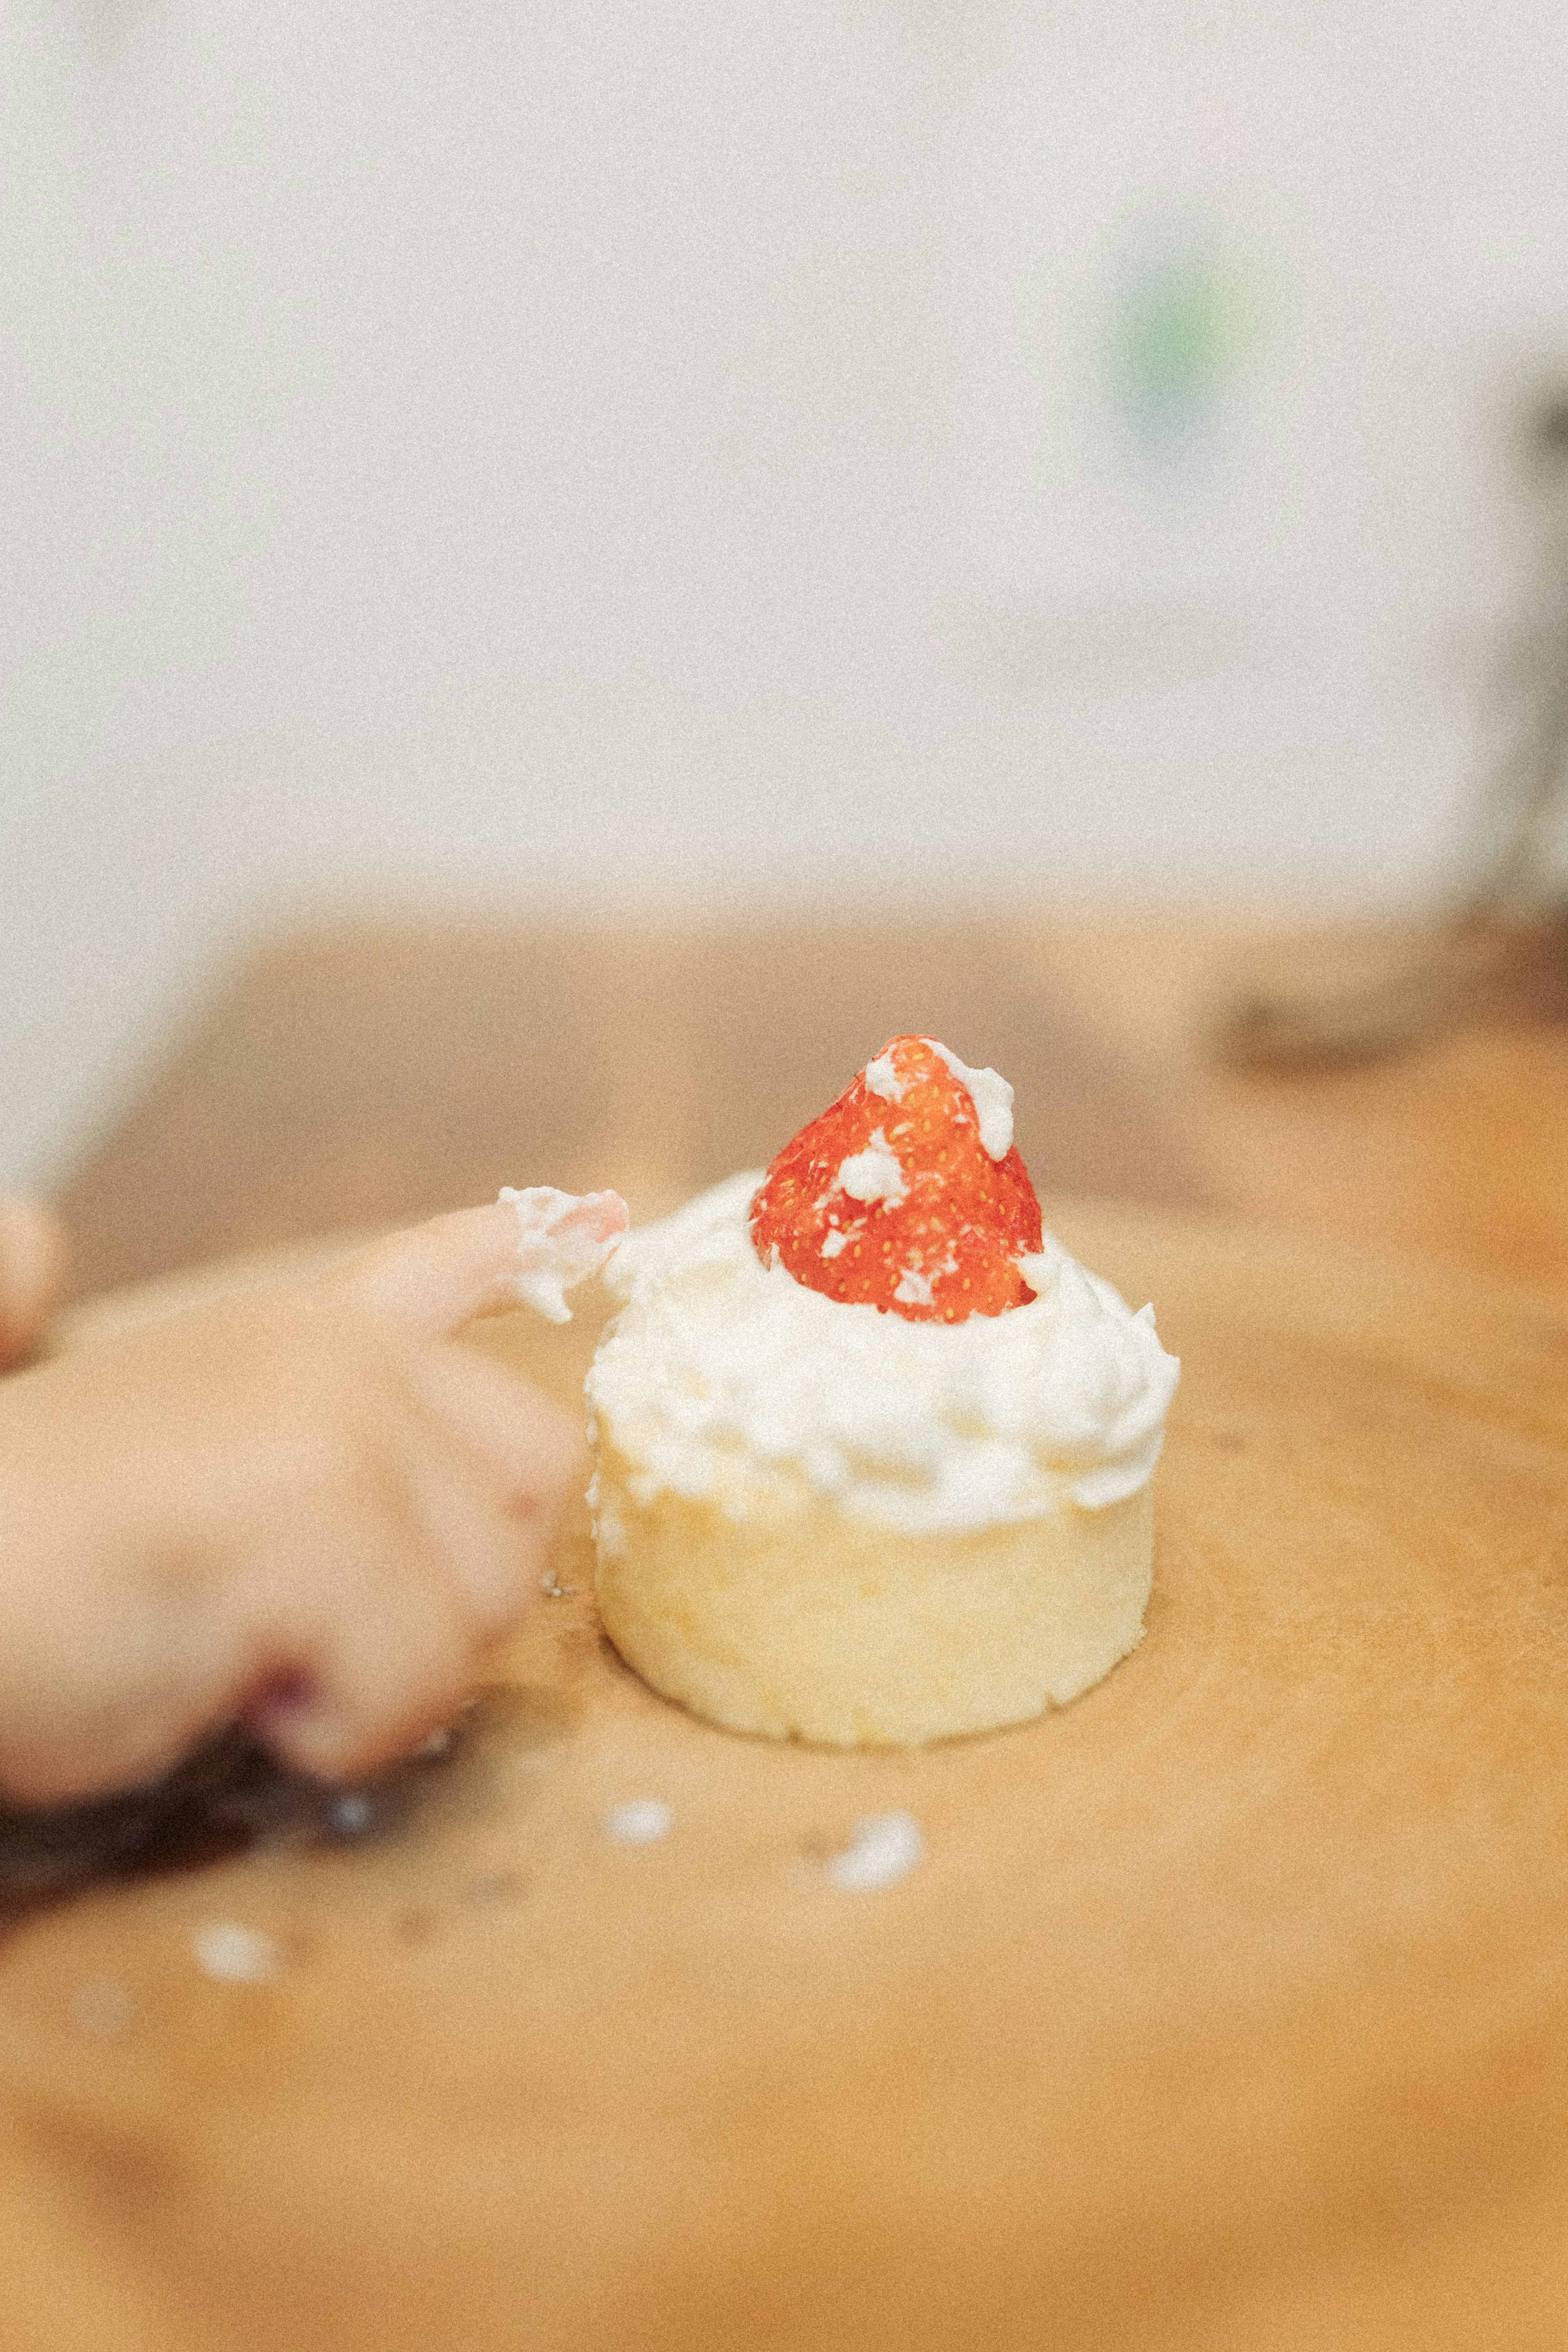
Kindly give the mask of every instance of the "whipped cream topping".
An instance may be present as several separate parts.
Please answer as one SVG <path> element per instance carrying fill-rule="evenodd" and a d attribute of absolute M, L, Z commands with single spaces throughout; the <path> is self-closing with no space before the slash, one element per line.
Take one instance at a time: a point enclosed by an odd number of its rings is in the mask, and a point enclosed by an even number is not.
<path fill-rule="evenodd" d="M 624 1305 L 601 1345 L 586 1385 L 590 1407 L 610 1424 L 639 1500 L 667 1490 L 742 1517 L 771 1499 L 798 1498 L 803 1483 L 851 1512 L 907 1533 L 957 1532 L 1042 1516 L 1068 1506 L 1102 1508 L 1137 1491 L 1152 1475 L 1180 1367 L 1160 1346 L 1151 1307 L 1137 1314 L 1052 1238 L 1019 1265 L 1037 1296 L 1022 1307 L 952 1324 L 919 1321 L 830 1298 L 758 1260 L 746 1222 L 761 1171 L 731 1177 L 669 1217 L 627 1236 L 605 1272 L 608 1286 Z"/>
<path fill-rule="evenodd" d="M 513 1205 L 519 1223 L 518 1269 L 513 1284 L 519 1304 L 530 1305 L 552 1322 L 564 1323 L 572 1318 L 563 1293 L 601 1268 L 626 1233 L 630 1218 L 625 1202 L 612 1191 L 576 1197 L 551 1186 L 522 1188 L 501 1187 L 498 1201 Z"/>

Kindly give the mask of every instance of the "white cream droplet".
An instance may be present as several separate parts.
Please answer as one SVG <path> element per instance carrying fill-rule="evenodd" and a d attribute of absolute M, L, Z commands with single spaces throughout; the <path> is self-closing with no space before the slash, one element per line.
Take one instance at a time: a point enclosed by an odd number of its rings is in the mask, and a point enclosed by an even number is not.
<path fill-rule="evenodd" d="M 834 1885 L 845 1891 L 872 1891 L 895 1884 L 915 1868 L 923 1856 L 925 1842 L 920 1823 L 907 1811 L 892 1811 L 857 1822 L 851 1844 L 826 1863 L 826 1874 Z"/>
<path fill-rule="evenodd" d="M 668 1835 L 673 1825 L 673 1814 L 670 1807 L 660 1800 L 644 1799 L 627 1801 L 610 1809 L 603 1817 L 601 1825 L 605 1835 L 615 1842 L 637 1844 L 654 1842 Z"/>
<path fill-rule="evenodd" d="M 278 1974 L 281 1961 L 280 1947 L 273 1937 L 233 1922 L 213 1922 L 197 1931 L 191 1945 L 198 1966 L 207 1976 L 221 1981 L 258 1984 L 269 1981 Z"/>
<path fill-rule="evenodd" d="M 868 1203 L 880 1200 L 894 1207 L 908 1195 L 900 1160 L 888 1143 L 884 1131 L 879 1128 L 874 1130 L 865 1151 L 847 1156 L 840 1165 L 836 1181 L 851 1198 Z"/>

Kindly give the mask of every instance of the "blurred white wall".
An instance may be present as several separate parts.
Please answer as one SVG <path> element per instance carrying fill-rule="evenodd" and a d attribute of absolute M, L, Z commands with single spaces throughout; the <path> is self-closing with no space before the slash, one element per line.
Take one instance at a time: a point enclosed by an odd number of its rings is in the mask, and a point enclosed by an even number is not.
<path fill-rule="evenodd" d="M 1523 520 L 1507 486 L 1505 433 L 1519 377 L 1568 343 L 1568 16 L 1552 0 L 1210 6 L 1205 0 L 0 0 L 0 1180 L 46 1174 L 226 944 L 274 913 L 365 895 L 605 905 L 854 894 L 1280 895 L 1386 901 L 1425 887 L 1455 855 L 1478 754 L 1477 680 L 1519 577 Z"/>

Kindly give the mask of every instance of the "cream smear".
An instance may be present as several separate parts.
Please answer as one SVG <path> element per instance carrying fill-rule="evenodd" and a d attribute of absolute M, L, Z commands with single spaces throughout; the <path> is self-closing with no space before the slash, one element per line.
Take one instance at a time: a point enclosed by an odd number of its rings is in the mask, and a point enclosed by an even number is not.
<path fill-rule="evenodd" d="M 867 1065 L 862 1076 L 867 1088 L 884 1099 L 896 1104 L 901 1100 L 907 1089 L 907 1082 L 899 1079 L 889 1053 L 884 1053 Z"/>
<path fill-rule="evenodd" d="M 920 1321 L 827 1297 L 757 1259 L 746 1222 L 761 1171 L 735 1175 L 667 1218 L 627 1236 L 605 1272 L 622 1307 L 601 1345 L 586 1385 L 590 1407 L 608 1423 L 639 1500 L 664 1491 L 713 1502 L 734 1517 L 814 1489 L 847 1510 L 906 1533 L 957 1532 L 1042 1516 L 1068 1507 L 1102 1508 L 1139 1490 L 1152 1474 L 1180 1367 L 1161 1347 L 1150 1307 L 1134 1315 L 1110 1285 L 1083 1268 L 1053 1239 L 1019 1265 L 1037 1296 L 1022 1307 L 952 1324 Z"/>
<path fill-rule="evenodd" d="M 1005 1158 L 1014 1140 L 1013 1108 L 1015 1097 L 1013 1087 L 992 1067 L 970 1068 L 951 1049 L 935 1039 L 924 1037 L 923 1042 L 944 1061 L 952 1076 L 966 1088 L 975 1108 L 981 1145 L 994 1161 Z"/>
<path fill-rule="evenodd" d="M 612 1191 L 577 1197 L 546 1185 L 521 1189 L 502 1187 L 498 1199 L 513 1206 L 519 1222 L 518 1270 L 513 1282 L 519 1304 L 531 1305 L 553 1323 L 571 1320 L 563 1292 L 599 1270 L 620 1242 L 630 1222 L 626 1203 Z"/>

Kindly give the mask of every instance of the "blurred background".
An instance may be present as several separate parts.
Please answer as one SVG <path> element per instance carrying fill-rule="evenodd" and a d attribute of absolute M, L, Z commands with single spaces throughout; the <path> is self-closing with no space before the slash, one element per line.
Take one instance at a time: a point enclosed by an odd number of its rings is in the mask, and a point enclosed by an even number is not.
<path fill-rule="evenodd" d="M 12 0 L 0 13 L 0 507 L 5 547 L 0 866 L 0 1181 L 48 1181 L 245 940 L 346 907 L 498 908 L 553 918 L 791 908 L 1190 904 L 1399 910 L 1452 875 L 1484 757 L 1495 660 L 1528 578 L 1534 520 L 1513 437 L 1521 404 L 1568 349 L 1568 16 L 1548 0 L 1395 0 L 1234 9 L 1194 0 L 468 1 L 459 9 L 294 0 Z"/>

